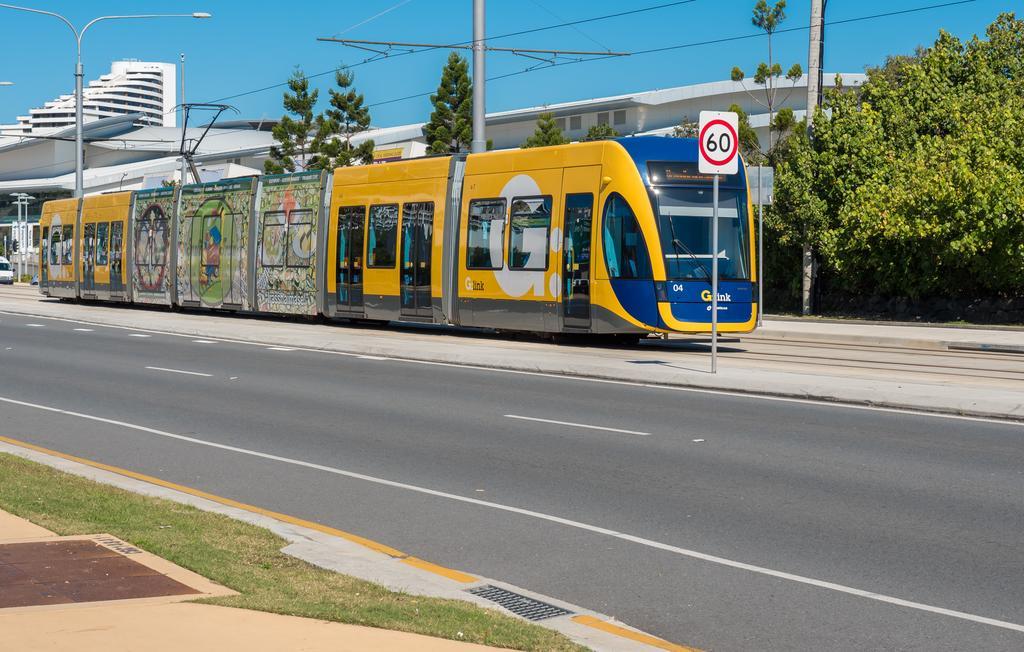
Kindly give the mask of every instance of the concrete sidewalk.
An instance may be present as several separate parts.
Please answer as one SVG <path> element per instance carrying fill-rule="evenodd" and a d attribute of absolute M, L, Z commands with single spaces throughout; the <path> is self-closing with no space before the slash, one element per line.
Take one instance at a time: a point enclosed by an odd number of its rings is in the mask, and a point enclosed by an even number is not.
<path fill-rule="evenodd" d="M 1013 351 L 1024 350 L 1024 331 L 967 329 L 771 320 L 757 333 L 723 340 L 718 374 L 709 374 L 708 337 L 674 337 L 667 341 L 649 340 L 635 347 L 602 347 L 586 344 L 559 346 L 534 339 L 499 336 L 484 332 L 398 326 L 374 328 L 344 324 L 319 324 L 280 319 L 138 308 L 98 304 L 72 304 L 42 299 L 33 289 L 0 290 L 0 310 L 19 315 L 78 320 L 94 324 L 190 336 L 419 362 L 440 363 L 702 390 L 737 392 L 785 398 L 817 400 L 991 418 L 1024 420 L 1024 356 Z"/>
<path fill-rule="evenodd" d="M 147 650 L 153 652 L 246 650 L 250 652 L 276 652 L 282 650 L 334 652 L 372 650 L 388 651 L 422 650 L 428 652 L 462 652 L 490 650 L 494 648 L 399 632 L 233 608 L 181 602 L 196 596 L 174 596 L 166 598 L 149 598 L 0 609 L 0 647 L 5 650 L 99 652 Z M 58 539 L 54 534 L 29 522 L 0 510 L 0 546 L 45 538 Z"/>

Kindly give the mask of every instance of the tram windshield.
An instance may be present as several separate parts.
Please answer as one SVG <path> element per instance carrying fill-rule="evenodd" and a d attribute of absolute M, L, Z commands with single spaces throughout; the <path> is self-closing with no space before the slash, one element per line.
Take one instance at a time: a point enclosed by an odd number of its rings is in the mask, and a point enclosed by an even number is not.
<path fill-rule="evenodd" d="M 662 187 L 654 189 L 652 194 L 668 280 L 697 279 L 710 279 L 712 263 L 712 235 L 713 191 L 711 187 L 701 188 Z M 719 233 L 718 258 L 720 279 L 749 280 L 749 234 L 745 194 L 737 190 L 719 189 Z"/>

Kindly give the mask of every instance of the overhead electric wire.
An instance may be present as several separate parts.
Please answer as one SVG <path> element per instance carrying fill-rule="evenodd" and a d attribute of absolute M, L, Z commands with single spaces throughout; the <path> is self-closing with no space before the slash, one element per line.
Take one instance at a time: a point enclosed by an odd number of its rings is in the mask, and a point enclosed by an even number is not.
<path fill-rule="evenodd" d="M 865 21 L 972 3 L 978 0 L 954 0 L 952 1 L 908 9 L 824 22 L 825 27 Z M 627 53 L 631 56 L 636 56 L 742 40 L 766 37 L 763 32 L 733 36 L 636 51 Z M 575 60 L 528 68 L 487 78 L 487 83 L 556 67 L 603 60 L 614 57 L 600 56 L 582 60 Z M 366 106 L 370 108 L 429 96 L 437 91 L 432 91 L 371 103 Z M 774 34 L 809 30 L 809 26 L 775 30 Z"/>
<path fill-rule="evenodd" d="M 486 38 L 485 41 L 491 41 L 572 26 L 674 7 L 693 3 L 698 0 L 675 0 L 677 1 L 610 14 L 571 21 L 567 21 L 562 23 L 512 32 Z M 442 46 L 435 46 L 389 54 L 386 58 L 392 59 L 413 54 L 472 44 L 474 40 L 470 40 L 453 43 Z M 267 86 L 219 98 L 210 102 L 220 102 L 250 95 L 287 86 L 288 80 Z M 317 78 L 335 73 L 338 67 L 325 71 L 306 75 L 307 79 Z M 349 69 L 375 62 L 383 59 L 376 57 L 346 66 Z"/>
<path fill-rule="evenodd" d="M 401 0 L 400 2 L 390 7 L 343 30 L 341 32 L 335 33 L 335 36 L 339 36 L 371 22 L 411 2 L 413 0 Z"/>
<path fill-rule="evenodd" d="M 978 0 L 954 0 L 946 2 L 900 10 L 824 22 L 825 26 L 833 26 L 866 21 L 973 3 Z M 632 52 L 631 56 L 636 56 L 723 43 L 762 37 L 766 34 L 760 33 L 740 35 L 674 45 Z M 611 57 L 602 56 L 584 60 L 575 60 L 524 69 L 487 78 L 490 82 L 556 67 L 606 59 Z M 695 0 L 686 1 L 653 6 L 607 16 L 590 18 L 536 29 L 531 31 L 539 31 L 626 15 L 694 2 Z M 368 104 L 368 108 L 376 107 L 429 96 L 436 91 L 429 91 Z M 220 99 L 229 99 L 278 87 L 286 84 L 287 82 Z M 775 34 L 808 30 L 810 27 L 794 27 L 785 29 L 775 30 Z M 515 32 L 492 37 L 495 39 L 527 33 L 531 30 Z M 309 76 L 309 78 L 334 73 L 335 69 Z M 110 137 L 110 139 L 97 139 L 93 142 L 104 140 L 125 140 Z M 402 53 L 394 56 L 425 51 L 417 50 L 412 52 Z M 226 135 L 217 133 L 214 137 Z M 355 64 L 351 67 L 363 64 Z"/>

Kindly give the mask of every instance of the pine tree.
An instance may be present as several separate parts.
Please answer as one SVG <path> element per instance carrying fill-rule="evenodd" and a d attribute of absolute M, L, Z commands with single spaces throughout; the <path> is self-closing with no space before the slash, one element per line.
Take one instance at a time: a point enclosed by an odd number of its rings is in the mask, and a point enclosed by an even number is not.
<path fill-rule="evenodd" d="M 331 170 L 338 167 L 346 167 L 357 164 L 368 164 L 373 163 L 374 141 L 370 139 L 354 146 L 352 142 L 353 137 L 369 129 L 371 120 L 369 110 L 364 104 L 364 97 L 352 88 L 355 75 L 344 69 L 338 69 L 335 75 L 335 80 L 339 90 L 329 89 L 330 106 L 317 121 L 317 134 L 314 140 L 314 148 L 317 152 L 307 167 Z"/>
<path fill-rule="evenodd" d="M 614 128 L 607 124 L 598 124 L 590 127 L 586 135 L 583 139 L 585 141 L 590 141 L 605 140 L 619 137 L 619 133 Z"/>
<path fill-rule="evenodd" d="M 472 84 L 469 77 L 467 60 L 456 52 L 451 52 L 443 70 L 437 93 L 430 96 L 430 101 L 434 108 L 429 121 L 423 128 L 428 144 L 428 151 L 433 154 L 443 154 L 456 153 L 467 149 L 472 140 Z"/>
<path fill-rule="evenodd" d="M 524 142 L 521 147 L 526 148 L 540 147 L 565 144 L 570 142 L 563 134 L 561 129 L 556 125 L 553 113 L 548 112 L 542 114 L 538 117 L 536 131 L 529 137 Z"/>
<path fill-rule="evenodd" d="M 271 131 L 278 144 L 270 148 L 269 158 L 264 163 L 265 173 L 277 174 L 307 169 L 311 156 L 315 154 L 311 133 L 316 122 L 313 110 L 318 98 L 318 89 L 310 92 L 308 79 L 300 68 L 297 67 L 288 81 L 289 92 L 284 92 L 283 103 L 286 113 Z"/>

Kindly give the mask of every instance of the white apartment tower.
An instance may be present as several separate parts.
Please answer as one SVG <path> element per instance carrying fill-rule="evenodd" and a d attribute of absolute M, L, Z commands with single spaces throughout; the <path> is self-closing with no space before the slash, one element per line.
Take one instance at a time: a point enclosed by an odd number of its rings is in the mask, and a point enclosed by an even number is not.
<path fill-rule="evenodd" d="M 113 62 L 109 73 L 89 82 L 83 89 L 83 121 L 87 123 L 99 119 L 134 113 L 142 113 L 139 126 L 157 126 L 174 127 L 176 123 L 176 68 L 175 64 L 126 60 Z M 70 127 L 75 125 L 75 96 L 71 93 L 45 103 L 42 108 L 31 109 L 28 116 L 18 116 L 16 125 L 0 125 L 3 135 L 31 134 Z"/>

